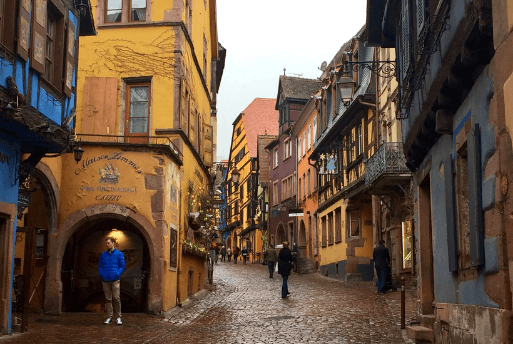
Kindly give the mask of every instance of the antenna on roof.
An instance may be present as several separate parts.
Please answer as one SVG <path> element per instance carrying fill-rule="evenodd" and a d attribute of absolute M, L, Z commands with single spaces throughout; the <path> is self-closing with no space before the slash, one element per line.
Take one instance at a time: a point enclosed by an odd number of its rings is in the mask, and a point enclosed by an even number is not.
<path fill-rule="evenodd" d="M 292 75 L 299 78 L 303 76 L 303 74 L 301 73 L 291 73 L 291 75 Z"/>
<path fill-rule="evenodd" d="M 323 61 L 319 69 L 323 72 L 326 70 L 327 66 L 327 62 L 325 61 Z"/>
<path fill-rule="evenodd" d="M 285 71 L 286 73 L 286 68 L 283 68 L 284 74 L 282 75 L 286 76 Z"/>

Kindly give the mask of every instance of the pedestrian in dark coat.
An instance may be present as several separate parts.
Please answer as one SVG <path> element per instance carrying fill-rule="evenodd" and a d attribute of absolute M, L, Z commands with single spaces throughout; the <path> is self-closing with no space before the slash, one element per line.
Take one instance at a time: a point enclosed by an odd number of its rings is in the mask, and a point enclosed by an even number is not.
<path fill-rule="evenodd" d="M 282 276 L 283 280 L 282 289 L 282 298 L 286 298 L 290 293 L 288 289 L 288 283 L 287 285 L 289 275 L 292 268 L 292 263 L 294 259 L 291 250 L 289 249 L 289 245 L 287 241 L 283 242 L 283 247 L 280 251 L 278 255 L 278 273 Z"/>
<path fill-rule="evenodd" d="M 223 261 L 226 262 L 226 257 L 227 251 L 225 247 L 226 246 L 222 246 L 221 251 L 220 249 L 221 259 L 222 263 Z"/>
<path fill-rule="evenodd" d="M 240 253 L 240 251 L 239 247 L 235 247 L 233 251 L 234 260 L 234 264 L 237 264 L 238 257 Z"/>
<path fill-rule="evenodd" d="M 273 274 L 275 269 L 276 262 L 278 261 L 278 255 L 273 245 L 271 244 L 270 244 L 268 249 L 265 251 L 264 255 L 264 259 L 267 263 L 269 272 L 269 278 L 273 278 Z"/>
<path fill-rule="evenodd" d="M 232 251 L 230 247 L 228 247 L 226 253 L 227 251 L 228 261 L 229 263 L 231 260 L 232 255 Z"/>
<path fill-rule="evenodd" d="M 377 284 L 378 294 L 383 294 L 387 291 L 385 287 L 385 283 L 386 277 L 390 270 L 390 256 L 388 248 L 384 246 L 385 242 L 384 240 L 380 240 L 378 246 L 374 248 L 373 253 L 373 258 L 377 276 Z"/>

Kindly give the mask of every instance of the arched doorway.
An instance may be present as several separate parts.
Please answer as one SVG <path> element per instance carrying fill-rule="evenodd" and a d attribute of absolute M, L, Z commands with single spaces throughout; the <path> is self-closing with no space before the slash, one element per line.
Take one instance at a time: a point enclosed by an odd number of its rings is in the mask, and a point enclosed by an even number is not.
<path fill-rule="evenodd" d="M 147 310 L 147 285 L 146 280 L 149 276 L 150 270 L 149 249 L 144 237 L 136 226 L 124 220 L 114 217 L 99 216 L 80 225 L 69 239 L 64 253 L 61 272 L 62 290 L 62 311 L 76 311 L 104 312 L 104 297 L 102 283 L 98 275 L 98 264 L 101 253 L 106 250 L 105 243 L 105 237 L 114 236 L 118 242 L 117 249 L 123 252 L 126 266 L 125 271 L 121 277 L 121 300 L 123 312 L 142 312 Z"/>
<path fill-rule="evenodd" d="M 305 225 L 303 220 L 300 221 L 299 232 L 298 244 L 300 251 L 300 257 L 305 258 L 307 257 L 306 246 L 307 241 L 306 236 L 306 232 Z"/>
<path fill-rule="evenodd" d="M 276 234 L 276 244 L 281 244 L 288 239 L 287 238 L 287 237 L 283 224 L 280 223 L 278 226 Z"/>
<path fill-rule="evenodd" d="M 28 280 L 32 281 L 29 285 L 30 290 L 29 309 L 39 311 L 44 308 L 45 288 L 48 257 L 48 236 L 56 231 L 57 216 L 58 190 L 56 180 L 46 165 L 39 163 L 20 189 L 24 189 L 28 200 L 26 207 L 20 205 L 17 224 L 16 234 L 14 264 L 14 278 L 15 288 L 26 284 L 25 276 L 29 273 Z M 13 299 L 13 309 L 20 312 L 23 305 L 21 295 L 16 295 Z"/>

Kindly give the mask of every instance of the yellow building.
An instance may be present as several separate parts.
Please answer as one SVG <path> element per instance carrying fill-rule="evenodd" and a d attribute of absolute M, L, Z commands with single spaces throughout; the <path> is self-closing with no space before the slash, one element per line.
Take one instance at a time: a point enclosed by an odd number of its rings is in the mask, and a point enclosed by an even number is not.
<path fill-rule="evenodd" d="M 241 251 L 245 246 L 249 252 L 249 261 L 255 262 L 262 257 L 262 233 L 254 217 L 257 215 L 258 183 L 258 135 L 276 135 L 278 131 L 278 113 L 274 108 L 276 99 L 267 99 L 257 98 L 237 117 L 233 123 L 232 141 L 230 151 L 227 187 L 228 192 L 227 199 L 227 230 L 231 232 L 225 244 L 233 250 L 238 247 Z M 238 182 L 233 181 L 231 174 L 234 167 L 241 173 Z"/>
<path fill-rule="evenodd" d="M 415 273 L 414 262 L 414 251 L 413 228 L 414 208 L 411 172 L 407 169 L 403 151 L 401 121 L 397 117 L 398 85 L 395 75 L 379 75 L 377 81 L 377 97 L 376 111 L 379 115 L 375 119 L 378 138 L 375 153 L 368 160 L 366 164 L 366 184 L 367 192 L 373 195 L 374 229 L 374 243 L 377 244 L 382 238 L 390 251 L 392 274 L 397 277 L 404 276 L 408 284 Z M 383 61 L 396 61 L 395 48 L 375 48 L 374 60 Z"/>
<path fill-rule="evenodd" d="M 200 201 L 209 193 L 211 180 L 209 171 L 213 158 L 216 95 L 224 63 L 224 51 L 217 41 L 216 1 L 145 1 L 91 0 L 99 35 L 81 40 L 77 85 L 76 133 L 85 154 L 78 164 L 68 155 L 59 162 L 43 162 L 58 191 L 56 224 L 47 241 L 48 263 L 45 291 L 45 311 L 50 312 L 101 308 L 102 300 L 101 284 L 93 270 L 103 249 L 103 239 L 109 234 L 120 238 L 119 249 L 125 253 L 127 269 L 121 280 L 122 303 L 125 309 L 155 312 L 165 311 L 181 302 L 201 288 L 206 280 L 204 239 L 209 230 L 191 225 L 191 213 L 200 213 L 204 206 Z"/>
<path fill-rule="evenodd" d="M 365 193 L 365 160 L 373 154 L 376 143 L 375 132 L 375 93 L 370 70 L 353 67 L 344 62 L 372 61 L 374 49 L 359 45 L 363 29 L 352 39 L 343 45 L 330 64 L 326 64 L 321 77 L 322 87 L 316 103 L 318 117 L 314 123 L 316 140 L 315 146 L 308 159 L 315 161 L 318 174 L 318 200 L 317 219 L 320 273 L 335 278 L 347 280 L 372 280 L 374 276 L 372 257 L 373 245 L 373 226 L 371 197 Z"/>

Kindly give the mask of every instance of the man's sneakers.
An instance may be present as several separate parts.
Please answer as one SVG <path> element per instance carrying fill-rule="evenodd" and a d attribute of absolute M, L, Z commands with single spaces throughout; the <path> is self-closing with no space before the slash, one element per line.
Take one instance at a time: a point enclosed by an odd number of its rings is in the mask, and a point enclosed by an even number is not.
<path fill-rule="evenodd" d="M 104 324 L 108 325 L 109 324 L 112 322 L 112 318 L 110 317 L 109 317 L 105 320 Z M 118 325 L 122 325 L 122 321 L 120 317 L 118 317 L 116 321 L 117 326 Z"/>

